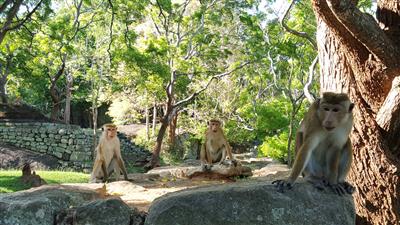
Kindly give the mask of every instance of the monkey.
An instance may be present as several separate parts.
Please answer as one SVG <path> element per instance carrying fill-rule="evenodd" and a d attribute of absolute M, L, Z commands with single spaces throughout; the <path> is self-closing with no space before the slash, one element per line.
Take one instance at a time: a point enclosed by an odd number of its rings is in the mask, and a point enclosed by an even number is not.
<path fill-rule="evenodd" d="M 352 194 L 355 188 L 345 180 L 350 168 L 352 161 L 352 149 L 349 137 L 353 123 L 353 117 L 352 112 L 354 105 L 350 100 L 347 94 L 343 93 L 338 93 L 326 92 L 322 94 L 322 98 L 313 102 L 303 120 L 297 133 L 295 149 L 296 155 L 293 167 L 289 177 L 285 180 L 276 180 L 272 182 L 277 188 L 279 192 L 283 192 L 287 189 L 291 189 L 298 176 L 302 173 L 304 178 L 311 183 L 318 189 L 322 190 L 328 187 L 334 192 L 339 195 L 347 194 Z"/>
<path fill-rule="evenodd" d="M 231 147 L 228 143 L 226 138 L 221 127 L 220 128 L 221 122 L 216 119 L 211 119 L 208 123 L 208 128 L 205 134 L 205 141 L 202 146 L 200 152 L 200 156 L 201 166 L 203 170 L 207 170 L 211 169 L 213 163 L 217 163 L 222 164 L 228 155 L 228 157 L 236 167 L 236 161 L 233 159 Z"/>
<path fill-rule="evenodd" d="M 103 127 L 103 132 L 100 138 L 98 146 L 96 148 L 96 156 L 91 177 L 90 182 L 95 182 L 99 179 L 102 179 L 104 183 L 107 181 L 111 173 L 114 172 L 116 173 L 117 180 L 119 179 L 121 171 L 122 171 L 125 180 L 128 180 L 126 169 L 121 155 L 120 148 L 120 142 L 117 136 L 117 127 L 113 124 L 104 124 Z"/>

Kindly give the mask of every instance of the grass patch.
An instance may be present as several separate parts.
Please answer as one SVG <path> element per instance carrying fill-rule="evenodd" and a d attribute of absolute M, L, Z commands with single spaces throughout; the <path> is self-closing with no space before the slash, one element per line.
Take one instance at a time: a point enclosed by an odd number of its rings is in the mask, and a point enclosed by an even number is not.
<path fill-rule="evenodd" d="M 88 183 L 90 175 L 88 174 L 78 172 L 58 171 L 36 171 L 36 175 L 37 174 L 49 184 L 75 183 Z M 29 189 L 30 187 L 21 183 L 19 179 L 22 175 L 22 171 L 18 170 L 0 170 L 0 193 L 5 193 L 14 192 L 22 190 Z"/>

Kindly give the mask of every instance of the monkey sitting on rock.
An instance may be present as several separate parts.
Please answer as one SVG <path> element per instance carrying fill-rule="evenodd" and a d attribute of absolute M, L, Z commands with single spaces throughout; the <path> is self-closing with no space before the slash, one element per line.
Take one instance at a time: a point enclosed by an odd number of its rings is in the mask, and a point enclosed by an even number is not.
<path fill-rule="evenodd" d="M 205 141 L 201 148 L 200 154 L 201 166 L 204 171 L 210 170 L 213 164 L 215 163 L 232 165 L 237 166 L 237 161 L 233 159 L 231 147 L 228 143 L 226 138 L 221 127 L 221 122 L 215 119 L 211 119 L 208 123 L 208 128 L 205 134 Z M 231 161 L 225 161 L 227 156 Z"/>

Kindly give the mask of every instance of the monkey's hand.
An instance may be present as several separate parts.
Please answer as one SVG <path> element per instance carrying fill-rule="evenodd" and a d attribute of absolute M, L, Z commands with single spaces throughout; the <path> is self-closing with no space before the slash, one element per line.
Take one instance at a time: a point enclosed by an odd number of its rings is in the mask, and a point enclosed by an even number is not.
<path fill-rule="evenodd" d="M 282 193 L 286 190 L 292 189 L 293 185 L 291 182 L 284 180 L 276 180 L 271 183 L 276 185 L 274 186 L 276 187 L 278 192 Z"/>

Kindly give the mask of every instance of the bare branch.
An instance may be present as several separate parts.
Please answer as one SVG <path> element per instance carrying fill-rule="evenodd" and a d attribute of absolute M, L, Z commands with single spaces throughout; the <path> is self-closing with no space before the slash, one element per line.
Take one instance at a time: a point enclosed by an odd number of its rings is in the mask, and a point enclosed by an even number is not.
<path fill-rule="evenodd" d="M 8 31 L 11 30 L 19 29 L 26 21 L 30 19 L 33 14 L 40 6 L 42 4 L 43 0 L 40 0 L 38 4 L 25 16 L 25 18 L 19 21 L 18 22 L 17 24 L 11 27 L 7 28 Z"/>
<path fill-rule="evenodd" d="M 292 0 L 282 17 L 280 19 L 281 26 L 285 28 L 286 31 L 294 35 L 304 38 L 309 41 L 315 50 L 317 49 L 317 45 L 314 39 L 309 35 L 305 32 L 296 31 L 296 30 L 290 28 L 285 22 L 286 19 L 296 0 Z"/>
<path fill-rule="evenodd" d="M 308 79 L 303 89 L 304 93 L 305 96 L 310 103 L 314 102 L 315 100 L 315 98 L 313 94 L 311 94 L 309 89 L 313 81 L 313 76 L 316 66 L 316 65 L 318 61 L 318 54 L 313 61 L 313 62 L 309 68 L 309 74 Z"/>
<path fill-rule="evenodd" d="M 253 127 L 246 122 L 241 116 L 240 118 L 240 115 L 233 113 L 230 114 L 237 118 L 237 122 L 238 122 L 242 125 L 241 127 L 246 130 L 250 131 L 254 131 L 254 127 Z"/>
<path fill-rule="evenodd" d="M 109 56 L 110 65 L 111 65 L 112 57 L 111 51 L 111 47 L 113 40 L 113 26 L 116 12 L 115 14 L 114 9 L 112 2 L 112 0 L 108 0 L 111 10 L 111 17 L 110 30 L 109 28 L 110 32 L 110 40 L 109 45 L 107 49 L 107 52 Z"/>
<path fill-rule="evenodd" d="M 222 78 L 223 77 L 229 75 L 234 72 L 244 67 L 249 64 L 250 64 L 250 62 L 246 62 L 233 69 L 220 74 L 215 75 L 210 78 L 209 79 L 206 84 L 205 86 L 204 86 L 199 90 L 195 92 L 186 98 L 174 104 L 173 108 L 179 108 L 181 107 L 192 100 L 196 97 L 201 93 L 206 90 L 213 80 Z"/>
<path fill-rule="evenodd" d="M 11 25 L 13 19 L 16 15 L 22 3 L 22 0 L 17 0 L 13 5 L 10 10 L 9 10 L 7 14 L 6 19 L 0 30 L 0 43 L 2 42 L 6 34 L 9 30 L 10 25 Z"/>

